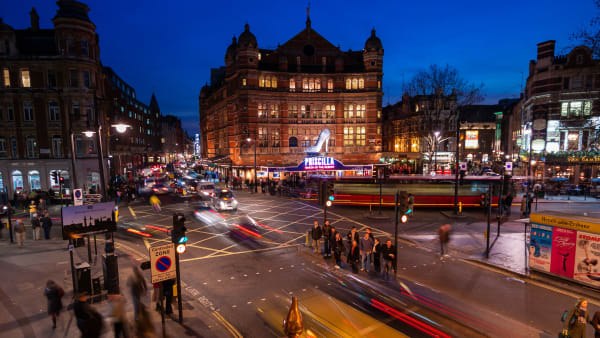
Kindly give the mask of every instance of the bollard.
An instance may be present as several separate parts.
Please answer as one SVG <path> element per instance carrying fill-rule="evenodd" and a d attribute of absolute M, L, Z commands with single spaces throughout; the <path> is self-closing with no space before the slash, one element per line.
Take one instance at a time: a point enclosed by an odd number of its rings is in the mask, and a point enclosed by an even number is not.
<path fill-rule="evenodd" d="M 307 231 L 306 237 L 306 241 L 305 245 L 308 246 L 309 246 L 309 237 L 310 231 Z"/>
<path fill-rule="evenodd" d="M 462 202 L 459 202 L 459 215 L 462 215 Z"/>

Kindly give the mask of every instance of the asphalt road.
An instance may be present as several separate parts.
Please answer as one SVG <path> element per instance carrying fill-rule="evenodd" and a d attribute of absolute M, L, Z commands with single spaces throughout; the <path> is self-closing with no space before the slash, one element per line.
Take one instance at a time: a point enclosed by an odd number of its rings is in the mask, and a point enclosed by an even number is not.
<path fill-rule="evenodd" d="M 172 212 L 183 212 L 187 218 L 188 251 L 181 257 L 182 279 L 184 283 L 184 296 L 197 298 L 204 307 L 221 313 L 232 336 L 263 337 L 283 335 L 282 322 L 289 307 L 291 296 L 298 296 L 306 327 L 319 336 L 333 337 L 341 335 L 360 336 L 402 335 L 415 336 L 447 335 L 454 336 L 555 336 L 560 329 L 560 315 L 575 302 L 577 291 L 567 292 L 539 283 L 521 280 L 453 257 L 441 260 L 431 250 L 400 241 L 398 279 L 383 280 L 378 276 L 365 273 L 354 275 L 345 267 L 339 271 L 327 260 L 305 248 L 306 234 L 315 220 L 323 222 L 323 211 L 315 205 L 292 199 L 240 192 L 237 196 L 240 203 L 239 211 L 221 213 L 228 225 L 200 222 L 194 215 L 195 203 L 169 200 L 165 197 L 162 211 L 158 214 L 143 202 L 121 207 L 119 223 L 147 232 L 153 237 L 145 238 L 120 231 L 118 241 L 139 251 L 145 251 L 147 246 L 170 242 L 165 230 L 171 228 Z M 389 220 L 372 220 L 366 217 L 368 208 L 334 207 L 328 213 L 328 220 L 344 235 L 355 225 L 360 232 L 370 226 L 377 238 L 391 238 L 394 223 Z M 415 216 L 406 224 L 401 225 L 399 233 L 432 232 L 447 220 L 438 210 L 417 210 Z M 253 235 L 236 227 L 248 214 L 260 224 Z M 598 204 L 572 207 L 587 212 L 598 210 Z M 471 222 L 478 222 L 484 216 L 478 211 L 472 211 Z M 591 310 L 597 309 L 598 303 L 592 299 Z M 552 208 L 552 204 L 544 204 L 543 208 Z"/>

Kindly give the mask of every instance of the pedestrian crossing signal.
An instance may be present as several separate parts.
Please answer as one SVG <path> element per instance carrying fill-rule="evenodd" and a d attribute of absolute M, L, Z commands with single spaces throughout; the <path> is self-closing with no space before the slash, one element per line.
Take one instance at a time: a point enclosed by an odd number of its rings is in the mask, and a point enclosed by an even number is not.
<path fill-rule="evenodd" d="M 401 221 L 402 223 L 406 223 L 408 219 L 407 215 L 405 214 L 404 213 L 401 217 Z"/>

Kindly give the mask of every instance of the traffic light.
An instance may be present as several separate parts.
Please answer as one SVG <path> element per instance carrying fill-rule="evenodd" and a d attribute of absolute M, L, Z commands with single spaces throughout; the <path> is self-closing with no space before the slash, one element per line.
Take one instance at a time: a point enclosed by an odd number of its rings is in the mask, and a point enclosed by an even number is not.
<path fill-rule="evenodd" d="M 326 199 L 330 201 L 333 201 L 334 199 L 334 183 L 332 182 L 327 182 L 326 187 Z"/>
<path fill-rule="evenodd" d="M 171 231 L 172 242 L 176 245 L 176 249 L 177 253 L 181 254 L 186 251 L 186 242 L 189 240 L 186 236 L 186 228 L 184 224 L 186 220 L 182 213 L 174 213 L 173 216 L 173 228 Z"/>
<path fill-rule="evenodd" d="M 380 167 L 376 166 L 373 166 L 372 175 L 373 180 L 376 181 L 377 181 L 378 177 L 378 168 Z"/>
<path fill-rule="evenodd" d="M 489 198 L 488 194 L 481 194 L 480 197 L 480 206 L 485 207 L 489 206 Z"/>
<path fill-rule="evenodd" d="M 53 178 L 53 182 L 54 182 L 58 183 L 59 181 L 59 175 L 58 171 L 52 171 L 51 176 Z"/>
<path fill-rule="evenodd" d="M 406 191 L 402 191 L 400 192 L 399 201 L 399 205 L 402 223 L 406 223 L 407 219 L 407 214 L 411 212 L 409 208 L 409 203 L 408 205 L 409 199 L 408 192 Z"/>

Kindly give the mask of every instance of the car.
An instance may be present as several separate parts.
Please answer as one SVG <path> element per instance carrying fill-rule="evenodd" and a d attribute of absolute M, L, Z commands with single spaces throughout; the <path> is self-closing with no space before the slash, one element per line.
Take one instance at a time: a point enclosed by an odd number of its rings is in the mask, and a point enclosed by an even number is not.
<path fill-rule="evenodd" d="M 212 203 L 213 207 L 217 210 L 237 210 L 238 206 L 238 202 L 235 198 L 232 191 L 228 189 L 221 189 L 216 192 L 214 198 L 213 196 Z"/>
<path fill-rule="evenodd" d="M 154 184 L 151 189 L 151 191 L 153 194 L 160 195 L 168 194 L 168 193 L 172 192 L 172 188 L 169 187 L 163 184 Z"/>
<path fill-rule="evenodd" d="M 214 196 L 215 194 L 215 186 L 213 183 L 207 182 L 204 182 L 200 183 L 198 188 L 198 192 L 205 196 Z"/>

